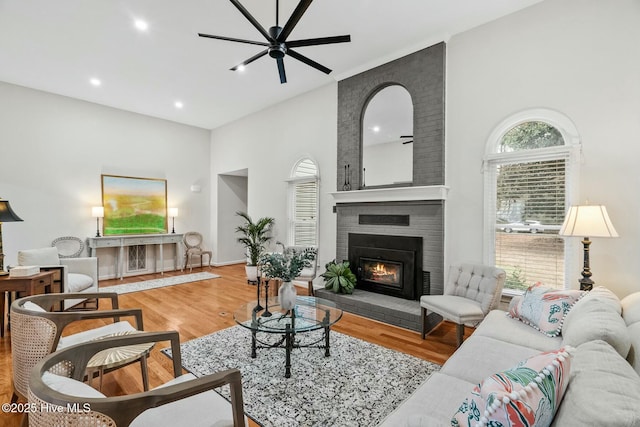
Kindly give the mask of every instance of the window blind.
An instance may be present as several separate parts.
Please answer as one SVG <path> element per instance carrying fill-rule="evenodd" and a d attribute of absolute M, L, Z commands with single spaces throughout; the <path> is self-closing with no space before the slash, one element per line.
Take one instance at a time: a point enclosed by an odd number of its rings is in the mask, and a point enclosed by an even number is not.
<path fill-rule="evenodd" d="M 495 218 L 496 222 L 495 255 L 495 264 L 507 271 L 507 280 L 505 288 L 516 289 L 525 289 L 533 283 L 539 281 L 553 287 L 562 288 L 564 280 L 564 240 L 557 235 L 564 218 L 566 206 L 566 160 L 563 158 L 538 161 L 496 164 L 496 197 Z"/>

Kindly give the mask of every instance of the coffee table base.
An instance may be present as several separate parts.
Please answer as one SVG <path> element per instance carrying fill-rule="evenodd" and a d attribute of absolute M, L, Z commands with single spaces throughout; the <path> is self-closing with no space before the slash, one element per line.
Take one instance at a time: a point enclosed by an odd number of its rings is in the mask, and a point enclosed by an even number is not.
<path fill-rule="evenodd" d="M 284 333 L 279 340 L 274 343 L 268 343 L 258 340 L 256 330 L 251 331 L 252 336 L 251 351 L 251 358 L 257 358 L 257 349 L 285 348 L 285 378 L 291 378 L 291 351 L 295 348 L 325 348 L 325 357 L 330 357 L 330 326 L 327 313 L 323 322 L 323 336 L 318 340 L 308 344 L 304 344 L 296 343 L 295 338 L 296 333 L 294 328 L 290 324 L 286 325 Z M 295 312 L 292 312 L 291 319 L 293 324 L 295 324 Z M 324 341 L 324 345 L 316 345 L 319 343 Z"/>

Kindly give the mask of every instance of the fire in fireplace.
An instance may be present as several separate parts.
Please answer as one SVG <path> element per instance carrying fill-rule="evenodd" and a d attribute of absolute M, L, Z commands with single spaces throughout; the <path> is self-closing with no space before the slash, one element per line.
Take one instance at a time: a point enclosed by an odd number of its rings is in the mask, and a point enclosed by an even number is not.
<path fill-rule="evenodd" d="M 385 260 L 376 260 L 362 257 L 361 261 L 363 277 L 364 279 L 384 285 L 400 288 L 402 287 L 402 263 Z"/>
<path fill-rule="evenodd" d="M 418 299 L 422 294 L 422 237 L 393 236 L 349 233 L 348 254 L 351 268 L 357 278 L 357 288 L 407 299 Z"/>

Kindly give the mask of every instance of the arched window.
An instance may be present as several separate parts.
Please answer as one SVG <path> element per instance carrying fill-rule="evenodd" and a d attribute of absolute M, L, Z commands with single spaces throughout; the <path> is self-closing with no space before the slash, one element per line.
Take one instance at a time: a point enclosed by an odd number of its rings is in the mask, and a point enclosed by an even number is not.
<path fill-rule="evenodd" d="M 565 260 L 567 256 L 564 240 L 558 234 L 573 194 L 572 188 L 577 172 L 579 153 L 579 139 L 574 125 L 564 115 L 550 110 L 530 110 L 510 117 L 495 129 L 488 141 L 485 162 L 485 262 L 494 264 L 507 272 L 505 293 L 522 291 L 535 282 L 542 282 L 549 286 L 563 289 L 567 281 L 565 275 Z"/>
<path fill-rule="evenodd" d="M 296 163 L 291 174 L 289 192 L 290 207 L 289 212 L 289 245 L 313 246 L 317 246 L 318 224 L 318 169 L 314 161 L 308 158 L 303 158 Z"/>

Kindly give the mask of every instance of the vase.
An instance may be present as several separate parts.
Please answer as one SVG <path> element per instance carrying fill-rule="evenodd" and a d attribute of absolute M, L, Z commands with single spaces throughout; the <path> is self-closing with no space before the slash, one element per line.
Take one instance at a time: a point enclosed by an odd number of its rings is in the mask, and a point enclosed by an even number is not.
<path fill-rule="evenodd" d="M 287 310 L 292 310 L 295 305 L 296 301 L 296 290 L 292 282 L 283 282 L 278 291 L 279 303 L 282 309 Z"/>

